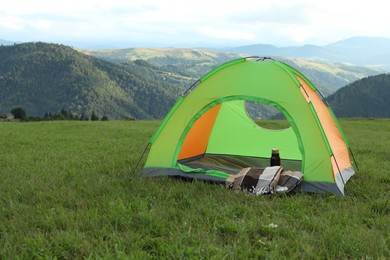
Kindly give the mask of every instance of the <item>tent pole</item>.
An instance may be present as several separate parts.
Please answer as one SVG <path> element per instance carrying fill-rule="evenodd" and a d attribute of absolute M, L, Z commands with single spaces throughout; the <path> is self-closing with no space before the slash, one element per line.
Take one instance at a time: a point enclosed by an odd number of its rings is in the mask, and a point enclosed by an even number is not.
<path fill-rule="evenodd" d="M 181 96 L 185 96 L 191 89 L 196 87 L 196 86 L 200 84 L 200 79 L 199 79 L 194 83 L 182 94 L 181 95 Z"/>
<path fill-rule="evenodd" d="M 336 164 L 338 170 L 340 174 L 342 181 L 345 187 L 346 184 L 342 175 L 340 168 L 334 155 L 334 153 L 332 156 Z"/>

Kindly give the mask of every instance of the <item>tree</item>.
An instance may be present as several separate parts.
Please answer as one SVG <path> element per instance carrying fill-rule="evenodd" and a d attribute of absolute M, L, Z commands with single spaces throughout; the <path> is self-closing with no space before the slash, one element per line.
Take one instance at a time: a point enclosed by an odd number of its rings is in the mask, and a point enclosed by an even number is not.
<path fill-rule="evenodd" d="M 99 118 L 95 111 L 93 109 L 91 116 L 91 121 L 98 121 L 99 119 Z"/>
<path fill-rule="evenodd" d="M 12 109 L 11 112 L 14 116 L 16 119 L 25 120 L 26 118 L 26 111 L 21 107 L 16 107 Z"/>

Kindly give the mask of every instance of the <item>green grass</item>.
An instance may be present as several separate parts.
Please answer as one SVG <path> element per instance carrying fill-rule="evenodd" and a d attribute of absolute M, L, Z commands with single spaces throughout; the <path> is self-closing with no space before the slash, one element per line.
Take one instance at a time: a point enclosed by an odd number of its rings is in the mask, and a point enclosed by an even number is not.
<path fill-rule="evenodd" d="M 168 178 L 137 178 L 132 171 L 147 142 L 159 123 L 155 121 L 64 122 L 38 122 L 32 123 L 0 122 L 0 258 L 128 258 L 225 258 L 229 259 L 240 258 L 302 258 L 306 259 L 321 258 L 365 258 L 371 259 L 390 258 L 390 120 L 341 120 L 341 124 L 351 144 L 360 169 L 347 184 L 345 197 L 302 193 L 272 196 L 249 196 L 243 193 L 236 193 L 221 186 L 200 182 L 185 182 Z"/>

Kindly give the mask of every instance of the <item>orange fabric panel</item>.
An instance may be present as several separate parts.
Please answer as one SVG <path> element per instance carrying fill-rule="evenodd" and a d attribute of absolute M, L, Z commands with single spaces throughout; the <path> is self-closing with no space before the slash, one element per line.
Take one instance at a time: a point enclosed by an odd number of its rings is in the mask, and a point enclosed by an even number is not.
<path fill-rule="evenodd" d="M 295 75 L 301 84 L 304 89 L 302 92 L 308 102 L 311 101 L 313 106 L 317 113 L 319 119 L 326 135 L 336 161 L 340 171 L 341 171 L 351 166 L 351 162 L 349 157 L 349 153 L 348 149 L 340 132 L 337 125 L 327 107 L 319 96 L 302 78 L 297 75 Z M 332 162 L 334 176 L 338 174 L 338 170 L 336 166 L 335 162 Z M 309 97 L 309 100 L 307 99 L 306 92 Z"/>
<path fill-rule="evenodd" d="M 209 110 L 205 113 L 198 119 L 197 119 L 188 133 L 184 141 L 178 158 L 179 160 L 189 158 L 200 155 L 205 154 L 208 142 L 208 141 L 218 113 L 221 106 L 221 103 Z"/>

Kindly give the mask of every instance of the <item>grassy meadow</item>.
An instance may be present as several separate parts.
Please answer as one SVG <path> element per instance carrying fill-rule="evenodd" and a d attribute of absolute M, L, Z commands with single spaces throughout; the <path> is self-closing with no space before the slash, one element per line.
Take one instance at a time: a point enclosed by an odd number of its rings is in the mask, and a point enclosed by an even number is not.
<path fill-rule="evenodd" d="M 186 182 L 168 178 L 137 178 L 137 173 L 133 175 L 133 169 L 148 140 L 159 125 L 159 121 L 129 121 L 83 122 L 67 121 L 22 123 L 16 122 L 0 122 L 0 259 L 19 258 L 29 259 L 40 258 L 136 258 L 208 258 L 227 259 L 268 258 L 275 259 L 286 258 L 321 259 L 325 258 L 380 259 L 390 258 L 390 120 L 362 119 L 343 119 L 341 124 L 349 140 L 360 169 L 346 185 L 346 197 L 339 197 L 328 194 L 314 194 L 300 193 L 271 196 L 251 196 L 225 189 L 223 185 L 214 185 L 198 181 Z"/>

